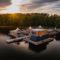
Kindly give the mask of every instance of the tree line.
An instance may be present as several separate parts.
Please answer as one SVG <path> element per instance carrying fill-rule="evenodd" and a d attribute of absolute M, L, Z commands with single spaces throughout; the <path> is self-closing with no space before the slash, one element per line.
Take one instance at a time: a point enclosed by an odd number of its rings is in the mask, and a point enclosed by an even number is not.
<path fill-rule="evenodd" d="M 31 13 L 25 14 L 17 13 L 15 14 L 0 14 L 0 26 L 10 26 L 23 27 L 35 26 L 39 26 L 40 25 L 44 27 L 49 27 L 47 28 L 53 27 L 54 28 L 55 27 L 60 28 L 60 16 L 59 16 L 55 14 L 56 15 L 51 15 L 43 13 Z"/>

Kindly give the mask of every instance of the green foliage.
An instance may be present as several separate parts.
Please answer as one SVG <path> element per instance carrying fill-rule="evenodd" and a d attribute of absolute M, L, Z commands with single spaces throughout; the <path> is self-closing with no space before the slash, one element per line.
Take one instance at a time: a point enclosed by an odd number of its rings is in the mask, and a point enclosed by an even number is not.
<path fill-rule="evenodd" d="M 19 14 L 1 14 L 0 17 L 0 26 L 13 26 L 22 27 L 35 26 L 42 25 L 44 27 L 55 27 L 60 28 L 60 16 L 56 15 L 53 15 L 49 16 L 49 14 L 41 13 L 33 13 L 27 14 L 23 14 L 17 13 Z"/>

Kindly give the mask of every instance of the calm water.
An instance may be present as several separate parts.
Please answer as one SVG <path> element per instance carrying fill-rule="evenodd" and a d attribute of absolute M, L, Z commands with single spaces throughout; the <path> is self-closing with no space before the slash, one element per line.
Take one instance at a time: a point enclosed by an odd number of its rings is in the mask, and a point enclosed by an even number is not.
<path fill-rule="evenodd" d="M 28 59 L 32 58 L 36 58 L 47 59 L 56 59 L 60 58 L 60 41 L 55 40 L 51 42 L 47 45 L 47 48 L 39 52 L 36 52 L 29 49 L 29 47 L 28 43 L 25 43 L 24 41 L 19 44 L 21 45 L 14 44 L 16 43 L 11 44 L 7 44 L 6 41 L 8 39 L 10 39 L 10 37 L 4 34 L 0 34 L 0 58 L 4 59 L 2 58 L 6 59 L 9 59 L 14 58 L 12 59 L 20 58 L 24 59 L 22 58 L 30 58 Z M 10 58 L 8 58 L 8 57 L 9 57 Z"/>

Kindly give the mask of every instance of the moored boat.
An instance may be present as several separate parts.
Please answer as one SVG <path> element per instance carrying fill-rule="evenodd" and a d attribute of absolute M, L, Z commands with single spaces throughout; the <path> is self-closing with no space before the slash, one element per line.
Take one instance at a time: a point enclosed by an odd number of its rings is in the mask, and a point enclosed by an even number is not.
<path fill-rule="evenodd" d="M 38 49 L 42 47 L 46 47 L 49 43 L 50 42 L 54 40 L 54 38 L 50 37 L 47 29 L 32 29 L 32 33 L 29 41 L 29 46 L 30 48 L 37 49 L 38 47 Z"/>

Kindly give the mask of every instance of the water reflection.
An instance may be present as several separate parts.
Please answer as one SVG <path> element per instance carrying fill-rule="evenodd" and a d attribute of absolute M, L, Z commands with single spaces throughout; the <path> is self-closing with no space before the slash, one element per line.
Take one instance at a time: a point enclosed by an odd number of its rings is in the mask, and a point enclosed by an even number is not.
<path fill-rule="evenodd" d="M 60 33 L 59 31 L 56 35 L 55 39 L 58 41 L 60 41 Z"/>
<path fill-rule="evenodd" d="M 39 46 L 32 45 L 34 44 L 29 43 L 29 49 L 35 52 L 40 52 L 44 51 L 47 47 L 46 45 L 42 46 L 38 45 Z"/>
<path fill-rule="evenodd" d="M 15 59 L 18 55 L 19 58 L 23 56 L 28 57 L 28 56 L 31 57 L 31 56 L 34 57 L 41 57 L 39 58 L 43 57 L 47 58 L 48 55 L 49 58 L 53 56 L 55 59 L 55 57 L 59 57 L 60 55 L 60 41 L 55 40 L 51 42 L 46 46 L 45 46 L 42 48 L 40 47 L 36 49 L 32 48 L 31 49 L 31 45 L 29 48 L 29 44 L 24 42 L 24 41 L 19 44 L 21 45 L 17 45 L 13 43 L 14 44 L 8 44 L 6 43 L 6 39 L 9 39 L 11 37 L 4 34 L 0 34 L 0 53 L 1 57 L 4 57 L 4 55 L 7 59 L 8 55 L 10 57 L 14 57 Z M 37 52 L 38 52 L 38 53 L 37 54 Z"/>

